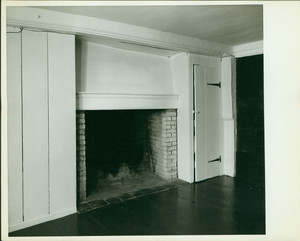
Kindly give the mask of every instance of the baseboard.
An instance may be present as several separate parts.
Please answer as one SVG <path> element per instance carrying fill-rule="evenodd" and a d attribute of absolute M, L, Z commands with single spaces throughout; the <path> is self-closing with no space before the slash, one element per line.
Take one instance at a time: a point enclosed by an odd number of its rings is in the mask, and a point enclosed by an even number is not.
<path fill-rule="evenodd" d="M 68 215 L 73 214 L 77 212 L 77 208 L 73 208 L 62 212 L 61 212 L 48 215 L 47 216 L 21 223 L 13 225 L 9 227 L 9 232 L 13 232 L 22 229 L 32 226 L 49 221 L 63 217 Z"/>

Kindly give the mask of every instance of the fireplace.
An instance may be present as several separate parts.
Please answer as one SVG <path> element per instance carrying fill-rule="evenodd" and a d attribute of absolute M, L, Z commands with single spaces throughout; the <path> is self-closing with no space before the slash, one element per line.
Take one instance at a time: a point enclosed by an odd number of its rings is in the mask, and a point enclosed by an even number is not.
<path fill-rule="evenodd" d="M 96 198 L 95 191 L 104 193 L 106 189 L 103 185 L 111 181 L 117 182 L 123 181 L 124 190 L 126 186 L 125 178 L 136 178 L 135 182 L 143 183 L 146 176 L 157 176 L 158 180 L 177 180 L 177 112 L 174 108 L 165 110 L 77 110 L 77 188 L 78 202 L 81 204 L 92 197 Z M 159 181 L 151 181 L 154 183 L 159 183 Z"/>

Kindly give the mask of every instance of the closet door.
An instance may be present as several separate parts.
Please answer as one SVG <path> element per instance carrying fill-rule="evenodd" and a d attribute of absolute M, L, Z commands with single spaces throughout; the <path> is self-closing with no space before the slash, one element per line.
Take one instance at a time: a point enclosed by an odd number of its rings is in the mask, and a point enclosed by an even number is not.
<path fill-rule="evenodd" d="M 194 92 L 195 108 L 194 112 L 195 118 L 195 137 L 194 141 L 195 145 L 194 147 L 195 153 L 195 181 L 200 181 L 220 175 L 221 162 L 220 139 L 221 103 L 220 99 L 221 91 L 218 84 L 221 82 L 219 63 L 215 63 L 216 67 L 194 65 Z"/>
<path fill-rule="evenodd" d="M 8 122 L 8 192 L 9 226 L 10 226 L 23 222 L 22 181 L 23 174 L 22 173 L 22 115 L 21 92 L 21 33 L 7 33 L 7 86 L 8 108 L 7 114 Z"/>
<path fill-rule="evenodd" d="M 49 94 L 49 149 L 50 157 L 49 161 L 50 183 L 50 214 L 76 209 L 76 127 L 75 118 L 76 114 L 75 97 L 75 40 L 73 35 L 65 35 L 53 33 L 48 33 L 48 48 Z"/>
<path fill-rule="evenodd" d="M 205 128 L 206 144 L 205 151 L 206 149 L 207 169 L 207 178 L 211 178 L 219 175 L 220 173 L 221 154 L 220 149 L 220 135 L 221 107 L 221 88 L 212 84 L 217 84 L 221 82 L 220 71 L 218 68 L 208 67 L 206 69 L 205 99 Z"/>
<path fill-rule="evenodd" d="M 48 109 L 47 58 L 47 33 L 27 31 L 22 31 L 22 76 L 23 88 L 22 92 L 23 106 L 23 142 L 24 194 L 24 222 L 47 216 L 49 212 L 49 207 L 48 202 L 49 198 L 48 151 Z"/>

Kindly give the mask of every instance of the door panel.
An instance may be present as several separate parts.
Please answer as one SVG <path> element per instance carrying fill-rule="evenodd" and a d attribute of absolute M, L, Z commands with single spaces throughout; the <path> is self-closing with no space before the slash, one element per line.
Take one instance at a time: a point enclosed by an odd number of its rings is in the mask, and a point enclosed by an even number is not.
<path fill-rule="evenodd" d="M 50 155 L 49 159 L 50 185 L 50 213 L 56 213 L 71 209 L 76 207 L 76 145 L 75 102 L 75 40 L 73 35 L 65 35 L 53 33 L 48 33 L 49 84 L 49 151 Z"/>
<path fill-rule="evenodd" d="M 22 169 L 22 114 L 21 91 L 21 33 L 11 33 L 7 35 L 7 85 L 8 111 L 7 115 L 8 121 L 8 190 L 9 226 L 11 226 L 23 222 L 22 180 L 23 178 Z"/>
<path fill-rule="evenodd" d="M 216 84 L 220 82 L 220 70 L 216 68 L 194 65 L 194 84 L 195 118 L 195 181 L 199 181 L 219 175 L 220 171 L 220 161 L 208 162 L 220 158 L 220 149 L 219 145 L 220 137 L 220 119 L 221 115 L 220 102 L 220 96 L 221 92 L 219 87 L 215 86 L 207 85 L 209 83 L 214 83 Z"/>
<path fill-rule="evenodd" d="M 23 106 L 23 152 L 24 174 L 24 221 L 28 221 L 46 216 L 48 213 L 48 130 L 48 100 L 47 77 L 47 33 L 31 32 L 23 30 L 22 35 L 22 56 Z"/>

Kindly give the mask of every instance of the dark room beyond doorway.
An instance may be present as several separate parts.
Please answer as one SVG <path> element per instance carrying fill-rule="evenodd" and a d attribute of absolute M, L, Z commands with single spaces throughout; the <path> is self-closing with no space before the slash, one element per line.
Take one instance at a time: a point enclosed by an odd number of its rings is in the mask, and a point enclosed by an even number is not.
<path fill-rule="evenodd" d="M 264 101 L 263 62 L 263 55 L 257 55 L 255 56 L 245 57 L 237 59 L 237 87 L 236 91 L 237 109 L 237 142 L 236 165 L 236 176 L 239 183 L 246 186 L 250 189 L 258 191 L 264 191 L 265 183 L 264 147 Z"/>

